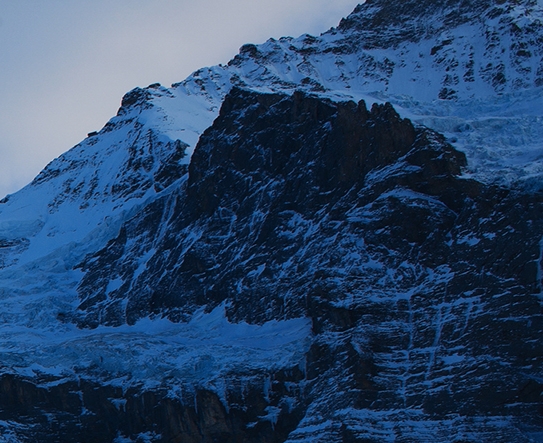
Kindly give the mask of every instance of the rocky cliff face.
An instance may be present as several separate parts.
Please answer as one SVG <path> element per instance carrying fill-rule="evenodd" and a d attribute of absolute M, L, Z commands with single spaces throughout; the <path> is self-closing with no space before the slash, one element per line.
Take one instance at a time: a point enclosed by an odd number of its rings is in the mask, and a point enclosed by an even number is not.
<path fill-rule="evenodd" d="M 124 408 L 109 425 L 111 431 L 160 433 L 169 441 L 318 441 L 384 441 L 399 438 L 420 439 L 432 434 L 437 441 L 489 441 L 497 436 L 508 441 L 530 441 L 530 431 L 538 431 L 543 387 L 539 380 L 542 330 L 540 271 L 541 196 L 487 186 L 459 176 L 466 157 L 451 147 L 440 135 L 400 118 L 389 104 L 366 109 L 364 102 L 336 103 L 299 93 L 292 96 L 261 94 L 235 89 L 227 96 L 219 116 L 201 138 L 189 167 L 189 177 L 176 192 L 153 203 L 124 225 L 116 239 L 81 263 L 84 276 L 78 289 L 81 302 L 74 320 L 82 327 L 116 326 L 150 316 L 165 316 L 174 321 L 187 321 L 201 308 L 211 311 L 222 305 L 230 322 L 260 323 L 304 317 L 311 319 L 312 327 L 307 350 L 295 367 L 267 375 L 273 381 L 271 397 L 260 373 L 246 373 L 247 400 L 238 399 L 239 372 L 223 373 L 225 394 L 222 403 L 207 391 L 194 391 L 191 396 L 215 399 L 213 404 L 195 408 L 177 400 L 166 414 L 167 392 L 137 393 L 132 401 L 118 393 L 105 402 L 94 398 L 107 388 L 95 387 L 95 394 L 82 390 L 83 398 L 75 408 L 97 408 L 98 419 L 81 425 L 87 433 L 103 419 L 103 403 L 132 402 L 152 394 L 155 413 L 168 415 L 166 421 L 152 419 L 133 428 L 124 422 L 137 411 Z M 208 410 L 216 410 L 213 427 L 208 423 Z M 111 291 L 111 281 L 124 282 Z M 256 406 L 261 415 L 250 414 Z"/>
<path fill-rule="evenodd" d="M 213 309 L 220 303 L 237 301 L 226 312 L 246 310 L 232 317 L 236 320 L 245 320 L 252 323 L 299 316 L 314 275 L 329 259 L 317 231 L 332 229 L 323 225 L 323 217 L 347 192 L 355 199 L 371 172 L 394 164 L 409 153 L 416 141 L 422 143 L 412 124 L 400 118 L 389 105 L 375 107 L 369 112 L 363 102 L 335 104 L 298 93 L 292 97 L 256 94 L 236 89 L 225 98 L 219 117 L 201 138 L 192 158 L 187 181 L 165 215 L 164 201 L 146 209 L 144 217 L 133 219 L 105 249 L 88 258 L 81 266 L 85 274 L 79 289 L 82 301 L 79 309 L 85 313 L 83 323 L 92 326 L 94 322 L 117 325 L 131 323 L 152 313 L 165 313 L 173 319 L 189 318 L 201 304 Z M 124 281 L 120 287 L 105 294 L 110 280 Z M 139 260 L 151 252 L 143 270 Z M 308 270 L 302 273 L 297 268 L 302 265 Z M 453 171 L 460 172 L 456 162 Z M 256 307 L 254 298 L 261 299 Z"/>
<path fill-rule="evenodd" d="M 49 165 L 27 188 L 0 203 L 0 319 L 0 441 L 339 442 L 425 441 L 446 442 L 540 442 L 543 410 L 541 242 L 543 193 L 538 192 L 537 159 L 537 65 L 541 52 L 541 5 L 536 2 L 486 2 L 397 4 L 374 0 L 361 5 L 337 27 L 324 34 L 244 46 L 229 65 L 202 70 L 170 90 L 155 84 L 126 94 L 118 114 L 100 131 Z M 521 139 L 523 155 L 505 166 L 500 148 Z M 522 74 L 517 68 L 528 59 L 531 68 Z M 446 137 L 419 123 L 445 129 Z M 484 172 L 483 151 L 493 166 Z M 441 75 L 458 78 L 446 85 Z M 469 117 L 454 115 L 469 109 Z M 503 70 L 504 82 L 494 81 Z M 455 93 L 440 94 L 445 86 Z"/>

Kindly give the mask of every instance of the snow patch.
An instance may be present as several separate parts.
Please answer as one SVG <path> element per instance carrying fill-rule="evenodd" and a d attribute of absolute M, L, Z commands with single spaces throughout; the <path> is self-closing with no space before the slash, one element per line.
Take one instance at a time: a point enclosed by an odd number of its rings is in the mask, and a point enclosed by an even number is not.
<path fill-rule="evenodd" d="M 149 386 L 181 382 L 204 383 L 211 386 L 223 376 L 232 373 L 249 375 L 258 371 L 272 371 L 278 368 L 294 366 L 299 364 L 308 348 L 311 335 L 310 320 L 303 318 L 280 321 L 271 321 L 258 326 L 245 323 L 230 323 L 225 314 L 225 308 L 223 304 L 207 314 L 202 310 L 196 313 L 189 323 L 173 323 L 166 319 L 143 319 L 131 326 L 110 327 L 102 326 L 92 330 L 80 330 L 67 323 L 62 330 L 48 331 L 3 324 L 0 328 L 0 358 L 6 371 L 32 377 L 38 374 L 59 377 L 75 377 L 81 374 L 98 378 L 107 373 L 108 382 L 122 385 L 143 384 Z"/>

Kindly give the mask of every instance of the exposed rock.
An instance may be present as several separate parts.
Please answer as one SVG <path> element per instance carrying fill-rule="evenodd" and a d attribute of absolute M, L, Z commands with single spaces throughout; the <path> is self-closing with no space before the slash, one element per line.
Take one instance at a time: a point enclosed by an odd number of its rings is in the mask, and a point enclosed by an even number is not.
<path fill-rule="evenodd" d="M 188 318 L 202 305 L 210 310 L 225 301 L 230 320 L 261 323 L 272 319 L 308 316 L 313 320 L 314 343 L 307 356 L 307 409 L 305 419 L 289 439 L 294 442 L 312 426 L 323 427 L 313 435 L 314 441 L 357 441 L 361 438 L 375 439 L 384 423 L 398 423 L 400 411 L 419 428 L 437 425 L 443 432 L 437 439 L 460 438 L 471 422 L 478 422 L 469 433 L 482 441 L 498 433 L 514 441 L 529 441 L 523 430 L 538 424 L 543 386 L 537 379 L 543 353 L 539 336 L 542 331 L 539 233 L 543 228 L 541 195 L 486 186 L 459 176 L 466 159 L 438 134 L 400 119 L 390 105 L 374 106 L 369 112 L 362 103 L 335 103 L 299 93 L 289 96 L 234 90 L 226 99 L 218 119 L 203 135 L 191 161 L 186 191 L 148 206 L 143 213 L 126 224 L 120 235 L 108 247 L 81 263 L 85 276 L 79 289 L 81 296 L 79 324 L 84 327 L 130 323 L 150 314 L 167 316 L 176 322 Z M 153 249 L 144 271 L 135 276 L 135 261 Z M 105 295 L 107 281 L 118 278 L 128 283 Z M 401 427 L 389 435 L 416 437 L 418 430 Z M 369 425 L 377 415 L 381 424 Z"/>
<path fill-rule="evenodd" d="M 15 437 L 21 441 L 66 442 L 88 443 L 113 441 L 118 437 L 130 438 L 134 441 L 165 441 L 174 443 L 235 442 L 275 443 L 284 441 L 304 414 L 300 404 L 279 402 L 283 396 L 291 392 L 289 385 L 294 381 L 299 381 L 299 373 L 294 376 L 284 373 L 269 375 L 271 384 L 267 393 L 259 385 L 245 384 L 241 379 L 232 384 L 222 400 L 214 391 L 189 386 L 184 389 L 180 387 L 173 391 L 162 388 L 147 390 L 136 387 L 126 390 L 119 386 L 103 385 L 83 379 L 71 382 L 50 380 L 41 386 L 34 380 L 5 374 L 0 377 L 0 419 L 5 423 L 16 421 L 25 423 L 17 431 Z M 270 410 L 276 411 L 271 417 Z"/>

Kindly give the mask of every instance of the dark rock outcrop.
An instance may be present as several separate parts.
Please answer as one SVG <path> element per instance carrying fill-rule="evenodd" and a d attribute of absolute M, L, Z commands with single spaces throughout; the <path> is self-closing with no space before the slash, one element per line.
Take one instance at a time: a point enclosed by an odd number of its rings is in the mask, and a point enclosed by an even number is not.
<path fill-rule="evenodd" d="M 297 93 L 292 96 L 256 94 L 236 89 L 226 99 L 218 119 L 202 137 L 191 161 L 186 189 L 180 189 L 181 195 L 159 201 L 145 209 L 144 213 L 125 226 L 116 240 L 81 265 L 86 275 L 80 287 L 82 316 L 81 325 L 130 323 L 150 314 L 165 314 L 176 320 L 191 315 L 195 308 L 204 305 L 210 310 L 226 300 L 234 301 L 229 311 L 233 319 L 254 322 L 305 315 L 306 300 L 317 274 L 330 267 L 327 253 L 305 250 L 306 229 L 310 226 L 348 222 L 348 212 L 369 204 L 388 192 L 404 187 L 440 196 L 444 202 L 438 218 L 448 219 L 449 226 L 462 199 L 450 185 L 453 181 L 471 193 L 477 184 L 455 178 L 466 158 L 447 144 L 436 134 L 424 129 L 415 129 L 409 121 L 400 118 L 389 104 L 375 105 L 369 112 L 363 103 L 334 103 Z M 126 253 L 126 239 L 140 237 L 134 247 L 155 248 L 156 252 L 136 281 L 133 277 L 134 263 L 121 261 L 123 257 L 139 257 L 144 251 Z M 425 243 L 427 235 L 437 221 L 428 221 L 423 224 L 398 227 L 400 237 Z M 113 278 L 111 267 L 126 284 L 105 296 L 107 282 Z M 287 265 L 293 258 L 312 268 L 308 274 Z M 308 239 L 310 246 L 320 236 L 329 236 L 328 228 Z M 126 311 L 117 311 L 117 303 L 128 298 Z M 190 247 L 182 237 L 199 237 Z M 256 291 L 260 299 L 257 311 L 253 302 Z M 417 207 L 413 212 L 421 212 L 420 218 L 430 214 Z M 249 271 L 261 268 L 262 272 L 252 277 Z M 417 223 L 417 218 L 409 217 L 407 223 Z M 355 228 L 345 234 L 357 236 Z M 246 313 L 241 312 L 243 305 L 250 306 Z M 394 168 L 396 172 L 388 174 L 386 168 Z M 167 212 L 164 205 L 173 205 Z"/>
<path fill-rule="evenodd" d="M 296 426 L 303 415 L 303 409 L 293 404 L 288 407 L 281 403 L 281 396 L 290 391 L 289 384 L 300 379 L 300 371 L 288 371 L 277 374 L 261 374 L 262 378 L 270 377 L 270 387 L 265 396 L 261 386 L 246 384 L 239 380 L 231 387 L 225 399 L 221 399 L 215 392 L 202 388 L 177 386 L 175 392 L 164 388 L 144 390 L 139 387 L 125 389 L 120 386 L 104 385 L 84 379 L 73 381 L 41 380 L 41 384 L 36 385 L 36 380 L 5 374 L 0 377 L 0 419 L 4 423 L 23 422 L 12 437 L 18 441 L 63 442 L 91 443 L 96 442 L 111 442 L 120 437 L 139 442 L 163 441 L 174 443 L 227 442 L 283 442 Z M 269 407 L 278 410 L 274 420 L 267 419 Z M 0 423 L 0 433 L 3 427 Z"/>

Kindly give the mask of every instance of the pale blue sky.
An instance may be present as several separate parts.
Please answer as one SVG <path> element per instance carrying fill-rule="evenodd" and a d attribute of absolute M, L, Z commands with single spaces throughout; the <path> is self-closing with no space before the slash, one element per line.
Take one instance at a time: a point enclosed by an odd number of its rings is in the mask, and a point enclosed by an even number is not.
<path fill-rule="evenodd" d="M 353 0 L 129 0 L 0 0 L 0 197 L 24 186 L 51 160 L 82 140 L 88 132 L 99 129 L 115 114 L 123 94 L 134 87 L 159 82 L 164 85 L 181 81 L 197 68 L 227 62 L 243 43 L 261 43 L 271 37 L 298 36 L 303 33 L 318 34 L 337 24 L 341 18 L 349 14 L 359 2 Z"/>

